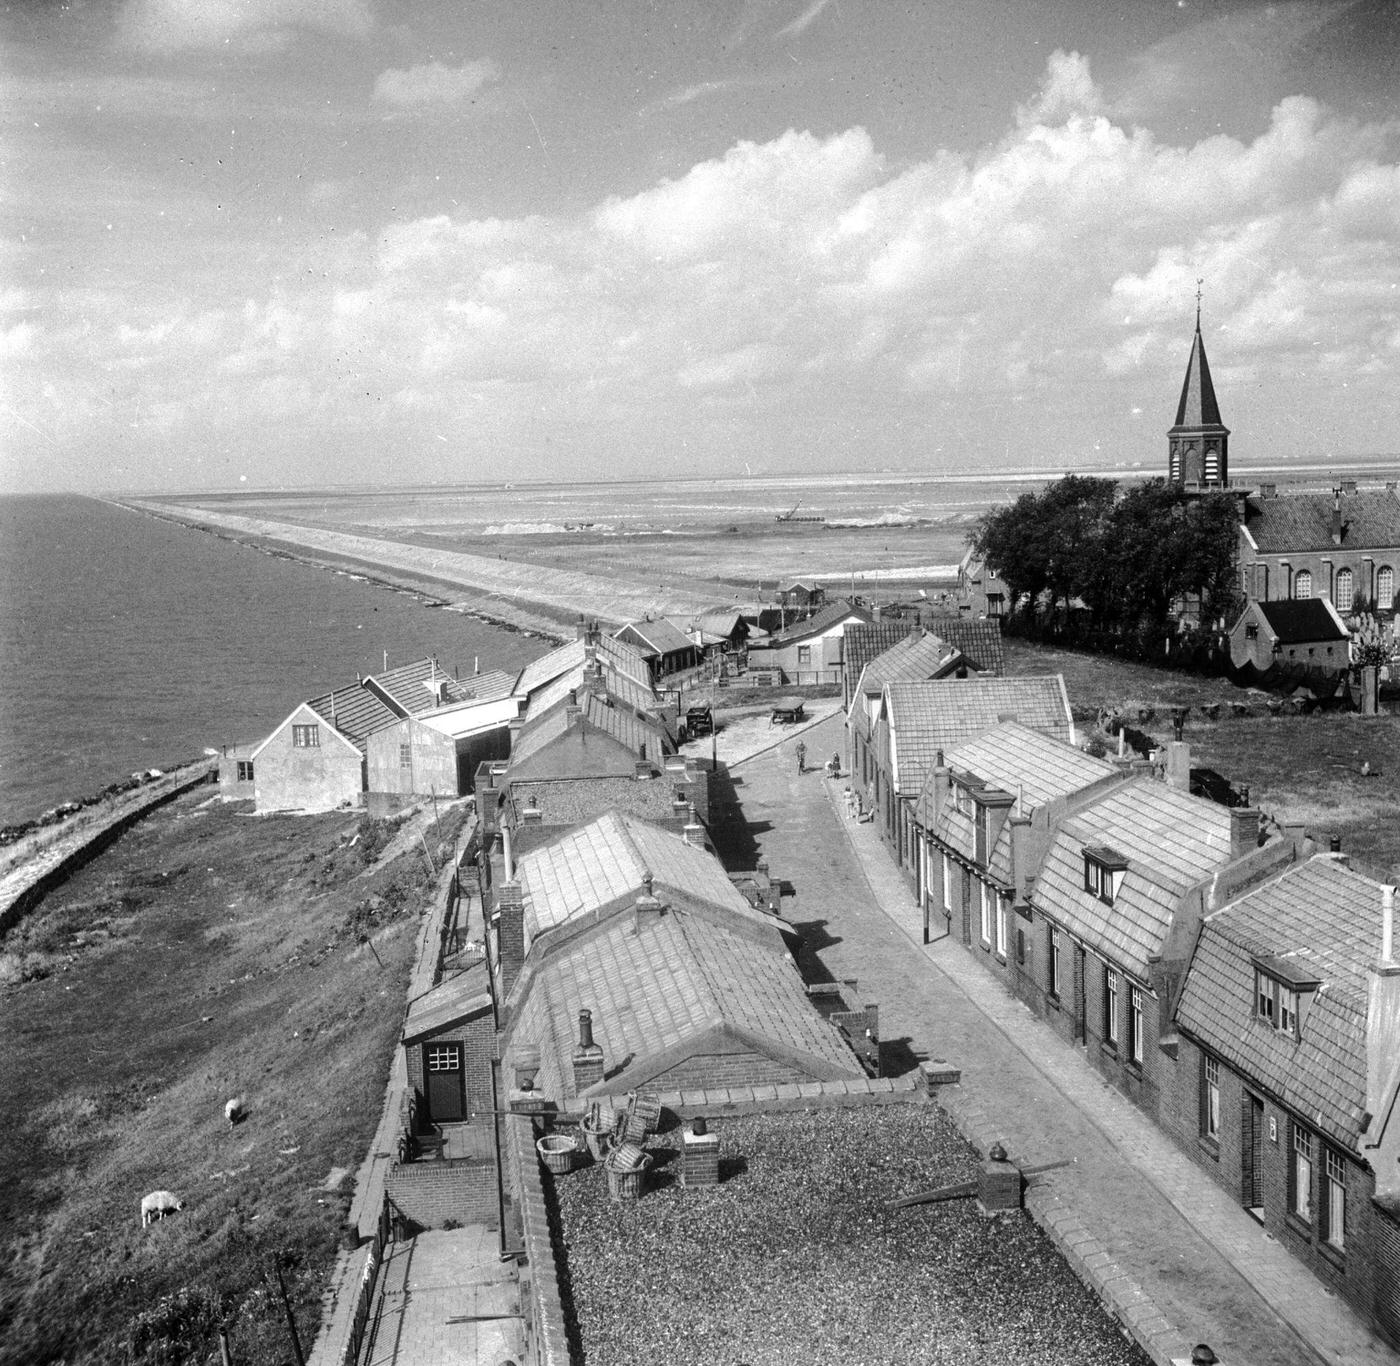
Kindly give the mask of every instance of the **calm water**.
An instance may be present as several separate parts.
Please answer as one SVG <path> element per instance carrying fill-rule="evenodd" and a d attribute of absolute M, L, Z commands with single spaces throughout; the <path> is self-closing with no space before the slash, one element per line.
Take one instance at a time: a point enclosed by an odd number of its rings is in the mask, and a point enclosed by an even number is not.
<path fill-rule="evenodd" d="M 262 737 L 301 700 L 381 668 L 387 650 L 391 665 L 434 653 L 446 667 L 516 668 L 543 652 L 548 643 L 498 629 L 371 585 L 236 546 L 212 536 L 80 497 L 0 498 L 0 824 L 23 820 L 62 800 L 91 792 L 138 769 L 166 766 L 228 742 Z"/>

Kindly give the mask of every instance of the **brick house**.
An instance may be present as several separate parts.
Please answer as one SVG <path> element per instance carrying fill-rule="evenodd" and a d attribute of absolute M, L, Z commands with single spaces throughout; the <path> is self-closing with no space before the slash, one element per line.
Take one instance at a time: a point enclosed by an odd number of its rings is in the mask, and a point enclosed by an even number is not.
<path fill-rule="evenodd" d="M 401 1036 L 410 1090 L 417 1102 L 420 1125 L 433 1125 L 470 1121 L 476 1114 L 493 1110 L 492 1065 L 495 1055 L 495 1025 L 487 967 L 484 958 L 410 1002 Z"/>
<path fill-rule="evenodd" d="M 1057 825 L 1027 901 L 1032 916 L 1025 932 L 1034 941 L 1039 968 L 1033 990 L 1022 994 L 1063 1038 L 1082 1047 L 1093 1066 L 1151 1115 L 1159 1120 L 1163 1099 L 1170 1100 L 1175 1082 L 1176 1033 L 1171 1011 L 1204 914 L 1253 883 L 1280 870 L 1298 855 L 1294 841 L 1279 837 L 1260 845 L 1258 810 L 1225 808 L 1143 773 L 1082 805 Z"/>
<path fill-rule="evenodd" d="M 958 564 L 955 592 L 955 604 L 960 615 L 973 619 L 998 620 L 1008 614 L 1015 605 L 1010 599 L 1009 589 L 995 568 L 988 565 L 985 559 L 969 546 Z"/>
<path fill-rule="evenodd" d="M 710 853 L 636 818 L 611 813 L 525 854 L 496 891 L 497 921 L 492 940 L 494 969 L 505 1021 L 504 1054 L 511 1062 L 530 1046 L 539 1050 L 538 1089 L 561 1110 L 642 1086 L 655 1089 L 791 1083 L 864 1076 L 859 1059 L 842 1032 L 812 1005 L 775 918 L 751 908 Z M 575 1023 L 582 1011 L 590 1011 L 592 1038 L 580 1040 Z"/>
<path fill-rule="evenodd" d="M 865 699 L 870 710 L 868 734 L 856 733 L 852 738 L 852 780 L 901 868 L 913 878 L 918 874 L 918 842 L 915 837 L 914 808 L 938 755 L 1009 719 L 1072 743 L 1075 728 L 1061 675 L 1007 678 L 973 676 L 926 681 L 886 683 L 879 700 Z"/>
<path fill-rule="evenodd" d="M 1337 855 L 1317 855 L 1207 916 L 1175 1010 L 1179 1034 L 1178 1081 L 1165 1122 L 1179 1144 L 1277 1239 L 1369 1320 L 1393 1345 L 1400 1346 L 1400 1035 L 1400 968 L 1394 950 L 1394 890 L 1354 871 Z"/>
<path fill-rule="evenodd" d="M 1250 600 L 1229 631 L 1231 660 L 1237 669 L 1248 663 L 1261 672 L 1277 664 L 1290 664 L 1320 668 L 1333 674 L 1347 670 L 1350 654 L 1350 632 L 1332 603 L 1325 598 L 1269 600 Z"/>
<path fill-rule="evenodd" d="M 918 614 L 918 627 L 957 649 L 963 656 L 969 669 L 980 674 L 1004 675 L 1004 652 L 999 621 L 953 616 L 921 608 Z M 843 638 L 843 707 L 849 710 L 856 685 L 866 664 L 909 636 L 909 623 L 903 620 L 882 618 L 868 624 L 854 623 L 847 626 Z"/>

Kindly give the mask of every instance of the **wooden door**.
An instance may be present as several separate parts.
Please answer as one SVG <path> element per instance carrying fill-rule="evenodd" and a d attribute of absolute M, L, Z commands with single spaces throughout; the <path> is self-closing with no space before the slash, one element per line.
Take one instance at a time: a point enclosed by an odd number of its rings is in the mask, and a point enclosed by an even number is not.
<path fill-rule="evenodd" d="M 427 1118 L 434 1123 L 462 1121 L 466 1116 L 463 1056 L 463 1049 L 460 1043 L 439 1042 L 424 1045 L 424 1071 L 427 1108 Z"/>
<path fill-rule="evenodd" d="M 1263 1189 L 1264 1141 L 1265 1118 L 1262 1100 L 1247 1093 L 1244 1098 L 1245 1111 L 1243 1128 L 1242 1177 L 1242 1198 L 1245 1208 L 1262 1218 L 1264 1205 Z"/>

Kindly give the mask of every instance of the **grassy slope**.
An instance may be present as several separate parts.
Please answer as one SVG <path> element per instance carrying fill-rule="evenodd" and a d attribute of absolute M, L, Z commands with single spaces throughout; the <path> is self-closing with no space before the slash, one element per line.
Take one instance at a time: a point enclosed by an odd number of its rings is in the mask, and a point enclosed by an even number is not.
<path fill-rule="evenodd" d="M 1392 881 L 1400 863 L 1400 833 L 1393 816 L 1400 802 L 1400 718 L 1388 715 L 1371 718 L 1341 712 L 1277 718 L 1268 715 L 1261 692 L 1241 689 L 1221 679 L 1206 679 L 1101 657 L 1007 641 L 1008 673 L 1062 672 L 1076 717 L 1092 717 L 1100 705 L 1121 708 L 1135 726 L 1138 706 L 1154 707 L 1157 715 L 1141 728 L 1164 742 L 1173 735 L 1166 705 L 1175 699 L 1192 705 L 1183 736 L 1190 743 L 1193 765 L 1214 768 L 1233 783 L 1249 785 L 1252 802 L 1281 823 L 1302 821 L 1316 839 L 1339 835 L 1360 871 Z M 1243 703 L 1253 714 L 1237 718 L 1226 705 L 1218 722 L 1208 722 L 1198 707 L 1208 701 Z M 1361 777 L 1363 760 L 1379 771 L 1378 776 Z"/>
<path fill-rule="evenodd" d="M 181 800 L 143 823 L 56 892 L 0 946 L 0 1089 L 16 1122 L 0 1126 L 0 1236 L 6 1288 L 0 1296 L 0 1362 L 217 1361 L 216 1324 L 226 1322 L 240 1360 L 290 1360 L 284 1325 L 260 1274 L 271 1256 L 282 1263 L 305 1348 L 315 1335 L 324 1276 L 332 1265 L 354 1171 L 374 1132 L 398 1028 L 420 909 L 431 880 L 420 852 L 365 876 L 360 850 L 347 844 L 361 822 L 348 814 L 251 819 L 245 806 L 206 805 L 207 791 Z M 138 1212 L 143 1193 L 164 1187 L 182 1195 L 185 1211 L 143 1232 Z M 250 1117 L 233 1131 L 224 1120 L 224 1101 L 240 1092 L 249 1099 Z M 358 941 L 368 931 L 379 957 Z"/>

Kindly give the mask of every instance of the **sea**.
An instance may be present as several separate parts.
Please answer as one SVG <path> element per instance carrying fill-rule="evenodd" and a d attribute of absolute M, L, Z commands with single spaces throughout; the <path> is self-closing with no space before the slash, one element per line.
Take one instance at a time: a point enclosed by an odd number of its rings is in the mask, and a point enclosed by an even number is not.
<path fill-rule="evenodd" d="M 0 497 L 0 824 L 20 823 L 65 800 L 79 798 L 138 771 L 168 767 L 231 743 L 262 738 L 301 701 L 383 668 L 434 654 L 445 668 L 515 669 L 546 651 L 551 642 L 500 628 L 388 588 L 233 544 L 214 536 L 84 496 Z"/>

